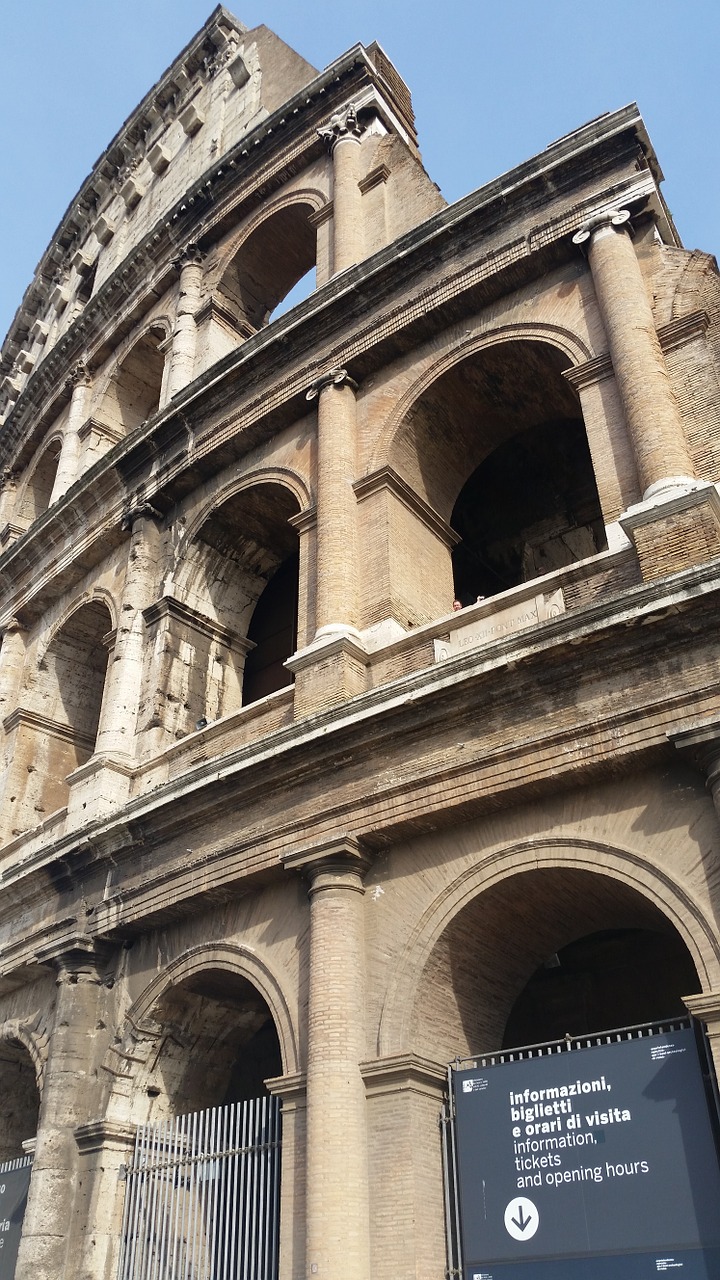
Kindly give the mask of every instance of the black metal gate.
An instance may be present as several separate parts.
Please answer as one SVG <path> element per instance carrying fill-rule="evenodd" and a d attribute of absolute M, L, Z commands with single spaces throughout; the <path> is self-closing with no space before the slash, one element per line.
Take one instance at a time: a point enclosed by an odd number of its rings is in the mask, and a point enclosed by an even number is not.
<path fill-rule="evenodd" d="M 266 1097 L 172 1119 L 139 1129 L 133 1159 L 128 1169 L 119 1273 L 119 1280 L 276 1280 L 278 1268 L 281 1119 L 279 1099 Z"/>

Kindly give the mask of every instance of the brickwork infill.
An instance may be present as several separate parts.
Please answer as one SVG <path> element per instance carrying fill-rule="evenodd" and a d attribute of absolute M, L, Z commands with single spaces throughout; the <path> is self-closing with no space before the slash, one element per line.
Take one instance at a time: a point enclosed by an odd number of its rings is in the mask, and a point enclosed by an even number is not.
<path fill-rule="evenodd" d="M 681 416 L 671 385 L 656 330 L 651 307 L 634 247 L 627 231 L 607 221 L 591 230 L 588 254 L 595 290 L 637 463 L 642 493 L 669 477 L 692 477 L 694 473 L 685 438 Z"/>
<path fill-rule="evenodd" d="M 365 1053 L 365 981 L 362 872 L 351 860 L 324 860 L 310 868 L 310 944 L 307 1081 L 307 1276 L 317 1275 L 325 1280 L 367 1280 L 369 1273 L 369 1219 L 367 1125 L 365 1087 L 359 1067 Z"/>

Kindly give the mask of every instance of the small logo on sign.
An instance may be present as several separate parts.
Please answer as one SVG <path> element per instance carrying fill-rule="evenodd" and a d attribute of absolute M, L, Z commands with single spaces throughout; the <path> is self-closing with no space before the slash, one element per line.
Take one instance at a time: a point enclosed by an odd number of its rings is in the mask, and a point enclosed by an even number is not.
<path fill-rule="evenodd" d="M 483 1091 L 488 1088 L 488 1082 L 487 1078 L 481 1077 L 475 1077 L 463 1080 L 462 1085 L 463 1092 L 467 1093 Z"/>
<path fill-rule="evenodd" d="M 535 1204 L 527 1198 L 519 1197 L 512 1200 L 506 1208 L 504 1216 L 504 1224 L 507 1231 L 515 1240 L 524 1241 L 531 1239 L 537 1231 L 539 1224 L 539 1213 Z"/>

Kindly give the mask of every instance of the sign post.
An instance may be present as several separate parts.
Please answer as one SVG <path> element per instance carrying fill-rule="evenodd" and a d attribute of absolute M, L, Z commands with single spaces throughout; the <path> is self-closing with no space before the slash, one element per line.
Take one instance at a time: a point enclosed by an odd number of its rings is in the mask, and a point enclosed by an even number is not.
<path fill-rule="evenodd" d="M 453 1072 L 464 1280 L 645 1280 L 670 1271 L 681 1280 L 716 1280 L 720 1275 L 720 1169 L 694 1033 L 686 1028 L 564 1052 L 552 1052 Z"/>

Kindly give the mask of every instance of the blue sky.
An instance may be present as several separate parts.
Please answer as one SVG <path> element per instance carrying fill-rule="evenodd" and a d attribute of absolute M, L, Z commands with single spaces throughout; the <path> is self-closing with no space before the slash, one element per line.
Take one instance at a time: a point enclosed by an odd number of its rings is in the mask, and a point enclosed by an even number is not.
<path fill-rule="evenodd" d="M 380 41 L 412 89 L 425 165 L 450 202 L 543 149 L 548 143 L 597 115 L 636 99 L 640 105 L 666 177 L 664 192 L 685 245 L 719 253 L 720 164 L 718 44 L 720 39 L 719 0 L 523 0 L 445 0 L 441 5 L 419 0 L 366 0 L 353 4 L 335 0 L 234 0 L 228 7 L 249 26 L 264 22 L 320 69 L 356 42 Z M 36 265 L 67 205 L 119 126 L 212 11 L 210 0 L 1 0 L 0 153 L 0 241 L 4 265 L 0 277 L 0 333 L 4 335 Z"/>

